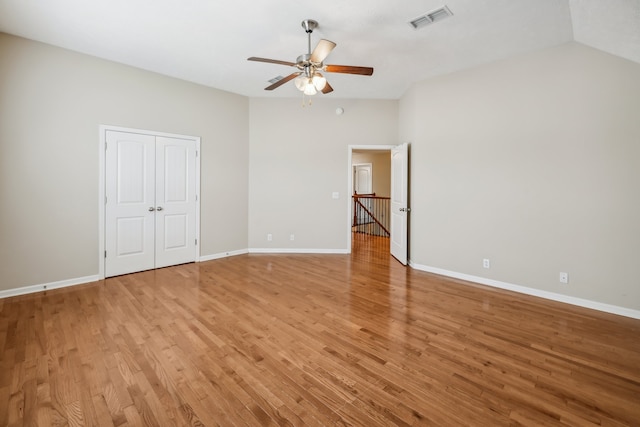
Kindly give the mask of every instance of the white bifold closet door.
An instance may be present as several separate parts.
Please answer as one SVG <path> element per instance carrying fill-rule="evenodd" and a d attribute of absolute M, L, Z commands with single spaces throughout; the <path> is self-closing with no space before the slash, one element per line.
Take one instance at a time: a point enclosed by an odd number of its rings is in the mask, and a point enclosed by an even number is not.
<path fill-rule="evenodd" d="M 106 153 L 105 266 L 105 276 L 107 277 L 196 261 L 196 141 L 183 139 L 114 131 L 106 131 Z"/>

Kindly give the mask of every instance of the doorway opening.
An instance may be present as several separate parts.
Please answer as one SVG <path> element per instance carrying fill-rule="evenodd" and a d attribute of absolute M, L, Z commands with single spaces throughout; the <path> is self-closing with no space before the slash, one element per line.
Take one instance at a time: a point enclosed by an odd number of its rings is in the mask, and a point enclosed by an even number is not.
<path fill-rule="evenodd" d="M 391 147 L 383 146 L 369 147 L 353 146 L 350 152 L 351 156 L 350 163 L 351 171 L 350 178 L 350 217 L 349 221 L 350 249 L 352 257 L 378 264 L 388 264 L 390 257 L 390 224 L 391 160 Z"/>

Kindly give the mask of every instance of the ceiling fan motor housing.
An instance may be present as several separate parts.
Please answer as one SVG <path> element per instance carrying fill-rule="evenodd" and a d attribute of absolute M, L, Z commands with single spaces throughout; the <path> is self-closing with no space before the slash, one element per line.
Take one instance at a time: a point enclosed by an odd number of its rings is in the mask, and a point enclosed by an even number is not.
<path fill-rule="evenodd" d="M 303 54 L 297 57 L 296 63 L 296 67 L 302 71 L 304 71 L 304 73 L 307 77 L 311 77 L 317 67 L 309 61 L 311 54 Z"/>
<path fill-rule="evenodd" d="M 296 60 L 296 63 L 299 64 L 303 64 L 307 63 L 308 65 L 310 58 L 311 54 L 303 54 L 299 56 L 298 56 Z"/>

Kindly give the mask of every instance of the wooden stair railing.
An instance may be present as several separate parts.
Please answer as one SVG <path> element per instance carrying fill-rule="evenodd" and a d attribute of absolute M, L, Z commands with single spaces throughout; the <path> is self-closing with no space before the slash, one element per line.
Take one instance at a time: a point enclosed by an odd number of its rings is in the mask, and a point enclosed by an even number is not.
<path fill-rule="evenodd" d="M 390 234 L 388 229 L 388 225 L 382 222 L 378 216 L 381 216 L 388 219 L 389 213 L 389 197 L 380 197 L 373 194 L 354 194 L 353 197 L 354 204 L 353 205 L 353 221 L 352 226 L 355 227 L 375 223 L 383 233 L 381 234 L 388 238 Z M 372 203 L 363 203 L 361 199 L 374 201 Z M 372 233 L 370 232 L 366 234 L 373 234 L 380 235 L 380 233 Z M 364 215 L 366 221 L 360 221 Z M 362 232 L 366 231 L 358 230 Z"/>

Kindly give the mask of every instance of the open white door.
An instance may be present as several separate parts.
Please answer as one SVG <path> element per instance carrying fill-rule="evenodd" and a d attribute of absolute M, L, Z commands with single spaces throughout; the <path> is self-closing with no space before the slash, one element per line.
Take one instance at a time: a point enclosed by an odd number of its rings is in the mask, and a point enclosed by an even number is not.
<path fill-rule="evenodd" d="M 391 204 L 390 209 L 391 213 L 390 236 L 390 251 L 393 256 L 405 266 L 407 263 L 407 232 L 408 214 L 409 210 L 408 205 L 408 143 L 404 143 L 396 147 L 391 150 Z"/>

